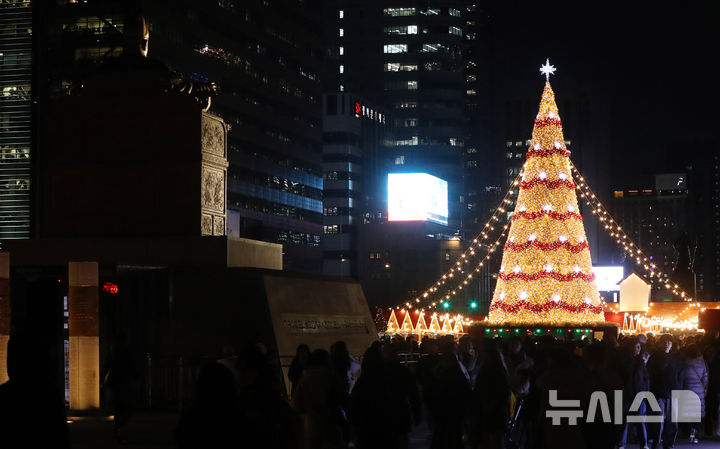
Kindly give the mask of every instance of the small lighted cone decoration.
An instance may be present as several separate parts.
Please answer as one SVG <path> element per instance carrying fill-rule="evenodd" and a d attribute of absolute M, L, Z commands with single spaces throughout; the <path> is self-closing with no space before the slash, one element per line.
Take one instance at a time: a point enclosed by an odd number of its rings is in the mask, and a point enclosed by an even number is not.
<path fill-rule="evenodd" d="M 571 174 L 569 152 L 566 147 L 553 91 L 548 80 L 545 85 L 532 135 L 532 140 L 522 171 L 524 175 L 520 183 L 517 201 L 505 246 L 496 288 L 489 311 L 488 324 L 530 325 L 534 324 L 571 325 L 599 324 L 604 322 L 603 305 L 595 283 L 590 254 Z M 555 70 L 548 62 L 543 73 L 547 76 Z"/>

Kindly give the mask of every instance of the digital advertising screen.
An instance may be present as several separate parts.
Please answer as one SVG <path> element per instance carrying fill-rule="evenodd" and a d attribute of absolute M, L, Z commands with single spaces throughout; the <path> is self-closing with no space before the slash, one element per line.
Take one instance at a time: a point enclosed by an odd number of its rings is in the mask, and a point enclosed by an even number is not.
<path fill-rule="evenodd" d="M 388 221 L 426 221 L 448 226 L 448 183 L 444 180 L 426 173 L 390 173 L 388 177 Z"/>
<path fill-rule="evenodd" d="M 594 266 L 592 269 L 596 277 L 596 284 L 599 291 L 619 291 L 621 287 L 617 284 L 624 278 L 624 271 L 622 266 Z"/>

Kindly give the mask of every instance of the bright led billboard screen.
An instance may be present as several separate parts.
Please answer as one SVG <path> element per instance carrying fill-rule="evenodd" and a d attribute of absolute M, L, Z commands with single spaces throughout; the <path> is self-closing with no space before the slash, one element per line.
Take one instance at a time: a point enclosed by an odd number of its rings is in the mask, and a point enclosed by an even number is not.
<path fill-rule="evenodd" d="M 427 221 L 448 226 L 448 182 L 426 173 L 393 173 L 388 175 L 388 221 Z"/>
<path fill-rule="evenodd" d="M 624 277 L 623 266 L 594 266 L 592 269 L 596 277 L 596 284 L 599 291 L 619 291 L 620 289 L 618 284 Z"/>

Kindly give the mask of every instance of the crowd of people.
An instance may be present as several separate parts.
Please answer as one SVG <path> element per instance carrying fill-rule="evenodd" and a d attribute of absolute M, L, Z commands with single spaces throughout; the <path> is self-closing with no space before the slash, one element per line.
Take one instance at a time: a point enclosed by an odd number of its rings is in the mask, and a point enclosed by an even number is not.
<path fill-rule="evenodd" d="M 701 334 L 683 337 L 643 335 L 565 341 L 548 335 L 523 338 L 476 338 L 466 335 L 457 341 L 451 337 L 414 339 L 390 338 L 373 343 L 357 362 L 341 340 L 327 350 L 300 345 L 288 371 L 289 395 L 277 370 L 266 353 L 254 346 L 201 369 L 194 406 L 184 411 L 176 431 L 178 448 L 226 445 L 246 447 L 329 449 L 356 447 L 362 449 L 408 448 L 410 431 L 422 424 L 432 449 L 477 448 L 615 448 L 627 446 L 672 448 L 680 434 L 694 444 L 701 438 L 720 438 L 720 431 L 715 424 L 720 406 L 720 340 L 715 336 Z M 608 411 L 622 410 L 622 419 L 581 419 L 575 424 L 554 425 L 545 413 L 553 408 L 551 394 L 554 389 L 558 400 L 578 400 L 584 414 L 599 391 L 608 399 Z M 672 390 L 691 390 L 700 398 L 702 423 L 677 424 L 672 418 Z M 627 423 L 627 414 L 659 417 L 655 423 Z M 656 401 L 647 398 L 635 404 L 632 400 L 648 391 Z M 596 405 L 596 416 L 603 416 L 603 408 Z"/>

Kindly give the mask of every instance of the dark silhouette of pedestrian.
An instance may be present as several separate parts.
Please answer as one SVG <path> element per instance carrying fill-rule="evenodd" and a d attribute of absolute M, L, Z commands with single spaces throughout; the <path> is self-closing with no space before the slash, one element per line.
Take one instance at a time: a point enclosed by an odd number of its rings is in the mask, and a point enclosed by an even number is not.
<path fill-rule="evenodd" d="M 274 373 L 274 368 L 268 361 L 266 356 L 255 347 L 250 347 L 240 353 L 237 358 L 236 365 L 236 370 L 238 377 L 238 406 L 245 426 L 242 435 L 238 434 L 238 438 L 246 447 L 285 448 L 294 443 L 294 447 L 298 447 L 301 433 L 300 428 L 299 419 L 293 411 L 280 388 Z"/>
<path fill-rule="evenodd" d="M 700 401 L 701 409 L 701 418 L 705 418 L 706 412 L 705 398 L 709 384 L 708 370 L 705 361 L 696 344 L 691 344 L 685 350 L 684 359 L 681 372 L 682 389 L 692 391 L 697 395 Z M 693 421 L 690 425 L 690 433 L 689 437 L 691 443 L 698 444 L 699 429 L 700 424 Z M 680 414 L 684 414 L 681 409 Z"/>
<path fill-rule="evenodd" d="M 312 352 L 309 357 L 308 364 L 303 377 L 296 389 L 292 399 L 293 408 L 303 417 L 303 440 L 305 449 L 335 449 L 341 446 L 340 416 L 341 412 L 340 405 L 333 377 L 329 353 L 321 348 Z"/>
<path fill-rule="evenodd" d="M 49 447 L 65 449 L 71 447 L 62 392 L 56 383 L 53 375 L 57 370 L 52 364 L 48 349 L 53 348 L 51 342 L 43 339 L 41 330 L 23 329 L 12 334 L 7 346 L 7 366 L 9 381 L 0 386 L 0 438 L 2 442 L 0 446 L 4 449 L 35 447 Z"/>
<path fill-rule="evenodd" d="M 494 341 L 486 339 L 480 341 L 478 347 L 478 364 L 479 368 L 475 382 L 471 405 L 469 433 L 473 448 L 501 449 L 504 430 L 509 417 L 510 397 L 511 392 L 507 373 L 502 361 L 499 349 Z"/>
<path fill-rule="evenodd" d="M 435 378 L 435 384 L 432 388 L 431 411 L 434 418 L 434 426 L 431 444 L 431 449 L 461 449 L 463 445 L 462 440 L 464 423 L 467 415 L 472 393 L 472 387 L 469 377 L 465 375 L 457 356 L 457 345 L 450 339 L 442 342 L 440 347 L 441 355 Z"/>
<path fill-rule="evenodd" d="M 292 360 L 288 372 L 288 378 L 291 383 L 291 398 L 294 393 L 295 389 L 302 378 L 304 370 L 307 366 L 308 358 L 311 352 L 307 344 L 301 344 L 297 347 L 295 356 Z"/>
<path fill-rule="evenodd" d="M 650 356 L 649 352 L 645 351 L 641 351 L 639 342 L 633 341 L 633 356 L 628 370 L 626 374 L 623 401 L 624 422 L 618 443 L 618 447 L 626 447 L 628 432 L 630 425 L 627 421 L 627 417 L 630 413 L 630 408 L 636 397 L 639 393 L 650 391 L 650 378 L 646 366 Z M 648 438 L 646 426 L 644 422 L 640 422 L 633 425 L 640 449 L 646 447 Z M 633 411 L 631 415 L 642 416 L 646 415 L 646 409 L 647 405 L 644 401 L 639 404 L 639 408 Z"/>
<path fill-rule="evenodd" d="M 194 405 L 183 413 L 178 424 L 175 434 L 176 447 L 180 449 L 208 447 L 240 447 L 238 440 L 246 437 L 244 431 L 248 428 L 247 424 L 242 418 L 237 405 L 237 397 L 235 391 L 235 380 L 231 371 L 221 364 L 214 362 L 203 367 L 200 372 L 196 389 Z"/>
<path fill-rule="evenodd" d="M 681 374 L 682 364 L 671 351 L 674 342 L 670 335 L 662 335 L 658 342 L 658 351 L 651 355 L 648 368 L 651 382 L 651 390 L 658 401 L 664 421 L 658 425 L 652 426 L 649 438 L 653 440 L 652 449 L 658 448 L 661 440 L 663 449 L 668 449 L 674 446 L 678 430 L 677 424 L 672 418 L 672 407 L 671 394 L 672 390 L 680 390 L 682 385 Z"/>
<path fill-rule="evenodd" d="M 357 438 L 357 448 L 362 449 L 400 449 L 406 447 L 407 433 L 402 427 L 402 419 L 398 415 L 408 408 L 408 400 L 402 393 L 402 389 L 396 389 L 387 373 L 387 367 L 384 360 L 380 343 L 376 343 L 366 350 L 362 360 L 361 373 L 354 387 L 350 397 L 349 417 Z"/>

